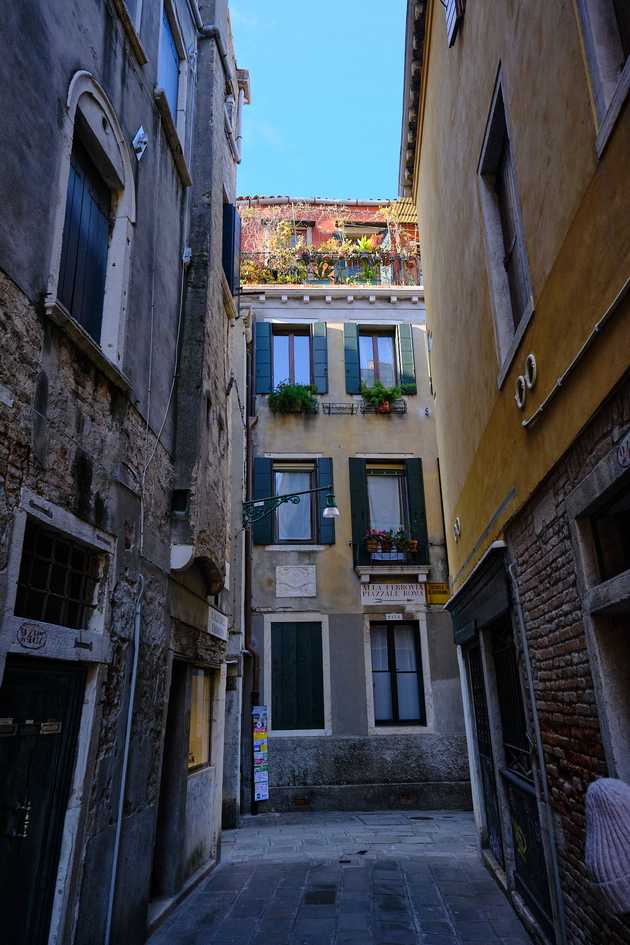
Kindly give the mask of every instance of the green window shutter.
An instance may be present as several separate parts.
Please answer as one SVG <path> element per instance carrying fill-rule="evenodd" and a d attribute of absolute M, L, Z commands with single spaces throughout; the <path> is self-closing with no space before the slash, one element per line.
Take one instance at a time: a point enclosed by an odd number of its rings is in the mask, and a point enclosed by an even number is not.
<path fill-rule="evenodd" d="M 364 538 L 369 525 L 369 511 L 366 472 L 366 461 L 358 458 L 349 458 L 349 476 L 351 507 L 352 538 L 355 564 L 361 563 L 364 555 Z"/>
<path fill-rule="evenodd" d="M 407 492 L 408 496 L 411 538 L 418 539 L 418 560 L 422 563 L 429 564 L 429 551 L 424 490 L 423 482 L 422 463 L 421 459 L 415 458 L 406 461 Z"/>
<path fill-rule="evenodd" d="M 359 347 L 358 328 L 357 324 L 348 323 L 344 323 L 344 346 L 345 366 L 346 392 L 350 394 L 355 394 L 360 393 L 361 384 L 360 375 Z"/>
<path fill-rule="evenodd" d="M 255 358 L 256 394 L 266 394 L 271 392 L 272 388 L 272 327 L 270 323 L 266 322 L 256 322 L 255 329 Z"/>
<path fill-rule="evenodd" d="M 326 507 L 327 492 L 319 492 L 317 497 L 318 517 L 318 540 L 320 544 L 326 544 L 330 545 L 335 543 L 335 518 L 323 518 L 323 512 Z M 333 462 L 331 458 L 319 458 L 317 461 L 317 486 L 329 486 L 333 491 Z"/>
<path fill-rule="evenodd" d="M 404 388 L 404 394 L 417 394 L 412 327 L 410 324 L 400 324 L 397 331 L 398 339 L 399 373 L 400 383 Z"/>
<path fill-rule="evenodd" d="M 328 392 L 328 360 L 327 337 L 327 327 L 325 322 L 315 322 L 312 327 L 312 346 L 313 368 L 313 377 L 314 385 L 318 394 L 324 394 Z"/>
<path fill-rule="evenodd" d="M 272 460 L 264 457 L 255 457 L 253 465 L 253 500 L 271 497 L 273 491 L 272 475 L 273 476 Z M 274 515 L 272 514 L 255 523 L 252 527 L 252 537 L 254 545 L 266 545 L 273 544 L 274 536 Z"/>
<path fill-rule="evenodd" d="M 323 683 L 322 634 L 321 624 L 317 622 L 275 622 L 271 624 L 272 698 L 271 719 L 273 730 L 298 730 L 323 729 L 325 724 L 324 715 Z"/>

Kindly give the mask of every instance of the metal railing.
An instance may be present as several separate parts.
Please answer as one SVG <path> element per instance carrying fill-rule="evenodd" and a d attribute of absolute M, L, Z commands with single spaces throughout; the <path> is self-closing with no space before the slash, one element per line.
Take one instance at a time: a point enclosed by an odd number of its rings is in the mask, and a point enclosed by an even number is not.
<path fill-rule="evenodd" d="M 279 284 L 294 285 L 421 286 L 423 281 L 420 255 L 410 254 L 404 255 L 380 251 L 376 253 L 356 253 L 342 256 L 331 253 L 303 252 L 293 255 L 289 252 L 276 253 L 242 252 L 241 257 L 241 285 Z"/>
<path fill-rule="evenodd" d="M 428 549 L 420 543 L 416 551 L 399 551 L 394 547 L 389 551 L 380 550 L 376 552 L 369 551 L 365 541 L 356 544 L 352 542 L 354 565 L 382 567 L 389 567 L 397 565 L 421 565 L 428 564 Z"/>

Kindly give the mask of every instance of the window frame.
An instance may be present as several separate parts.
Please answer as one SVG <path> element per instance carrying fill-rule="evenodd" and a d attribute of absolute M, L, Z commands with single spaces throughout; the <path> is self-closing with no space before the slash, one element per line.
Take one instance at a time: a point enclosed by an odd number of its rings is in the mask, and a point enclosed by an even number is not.
<path fill-rule="evenodd" d="M 386 384 L 383 386 L 397 386 L 400 374 L 398 361 L 397 340 L 396 330 L 383 329 L 363 328 L 360 326 L 358 332 L 359 358 L 359 366 L 360 378 L 363 368 L 362 364 L 361 345 L 361 338 L 371 338 L 374 363 L 374 384 L 378 381 L 383 382 L 380 378 L 380 369 L 379 367 L 381 363 L 378 350 L 378 337 L 386 337 L 392 340 L 393 358 L 394 378 L 393 385 Z M 361 384 L 365 383 L 361 377 Z"/>
<path fill-rule="evenodd" d="M 163 0 L 159 39 L 158 54 L 157 87 L 164 93 L 164 101 L 168 109 L 173 128 L 177 136 L 184 156 L 187 152 L 186 141 L 188 100 L 188 83 L 189 71 L 188 58 L 182 28 L 174 0 Z M 175 114 L 166 95 L 166 91 L 160 83 L 161 75 L 160 71 L 162 36 L 162 26 L 164 17 L 167 20 L 179 61 L 177 95 Z"/>
<path fill-rule="evenodd" d="M 81 519 L 24 487 L 21 494 L 20 504 L 15 514 L 7 565 L 8 585 L 4 611 L 0 616 L 0 647 L 8 652 L 23 655 L 31 652 L 36 656 L 75 660 L 79 658 L 84 662 L 105 663 L 111 662 L 111 644 L 106 629 L 109 625 L 111 610 L 111 597 L 116 569 L 117 542 L 115 537 L 86 523 Z M 87 629 L 78 629 L 15 615 L 15 608 L 26 526 L 29 517 L 61 533 L 63 537 L 85 545 L 102 556 L 100 575 L 95 590 L 97 604 Z M 24 633 L 36 637 L 37 643 L 20 641 Z"/>
<path fill-rule="evenodd" d="M 611 47 L 615 42 L 609 31 L 611 20 L 617 18 L 612 0 L 576 0 L 577 12 L 586 60 L 586 67 L 597 132 L 595 147 L 598 158 L 601 158 L 630 91 L 630 54 L 626 57 L 624 64 L 616 76 L 611 77 L 613 51 Z M 608 32 L 608 42 L 602 42 L 602 32 Z M 621 43 L 619 35 L 616 40 Z"/>
<path fill-rule="evenodd" d="M 264 701 L 268 708 L 268 738 L 322 737 L 332 735 L 331 669 L 330 650 L 329 616 L 320 612 L 293 612 L 282 614 L 264 614 Z M 323 690 L 324 716 L 324 729 L 288 730 L 274 729 L 273 724 L 272 699 L 272 664 L 271 647 L 272 623 L 302 623 L 321 623 Z"/>
<path fill-rule="evenodd" d="M 372 690 L 373 720 L 374 727 L 378 729 L 421 727 L 425 728 L 427 724 L 427 718 L 420 632 L 418 622 L 413 620 L 392 621 L 371 619 L 369 625 L 370 683 Z M 418 688 L 420 715 L 417 719 L 400 720 L 399 715 L 397 677 L 399 672 L 396 668 L 395 655 L 395 632 L 402 628 L 412 628 L 416 660 L 416 669 L 413 673 L 416 677 Z M 376 706 L 373 693 L 373 678 L 375 673 L 387 673 L 390 679 L 392 702 L 392 712 L 393 718 L 389 720 L 377 720 L 376 715 Z M 373 669 L 372 652 L 372 630 L 384 628 L 387 632 L 388 670 L 377 670 Z M 413 671 L 406 671 L 411 675 Z"/>
<path fill-rule="evenodd" d="M 407 477 L 407 471 L 404 465 L 396 462 L 386 463 L 379 463 L 367 461 L 365 470 L 366 478 L 366 491 L 368 498 L 368 527 L 371 529 L 375 527 L 372 523 L 370 518 L 369 497 L 369 480 L 370 476 L 397 479 L 399 499 L 401 514 L 401 526 L 406 532 L 410 531 L 411 516 L 410 512 Z"/>
<path fill-rule="evenodd" d="M 313 492 L 310 497 L 310 512 L 311 536 L 308 540 L 304 538 L 290 539 L 281 539 L 279 535 L 279 513 L 281 506 L 273 512 L 273 533 L 274 545 L 288 546 L 295 545 L 309 545 L 318 543 L 318 512 L 317 493 Z M 317 470 L 314 462 L 307 462 L 274 460 L 272 467 L 272 477 L 273 495 L 277 497 L 276 484 L 276 472 L 288 472 L 309 473 L 310 488 L 314 489 L 317 483 Z M 285 467 L 280 469 L 275 467 Z"/>
<path fill-rule="evenodd" d="M 488 117 L 477 171 L 486 253 L 486 262 L 493 315 L 495 342 L 499 364 L 497 387 L 501 389 L 534 312 L 534 302 L 519 195 L 518 180 L 512 136 L 506 102 L 505 82 L 499 69 Z M 497 184 L 497 171 L 504 154 L 510 159 L 508 167 L 513 204 L 513 225 L 515 233 L 514 249 L 518 248 L 519 264 L 522 268 L 524 305 L 519 318 L 515 319 L 513 293 L 506 267 L 505 231 Z"/>
<path fill-rule="evenodd" d="M 627 681 L 630 677 L 630 658 L 627 645 L 630 634 L 630 568 L 606 579 L 601 571 L 592 519 L 612 500 L 630 490 L 630 429 L 567 497 L 566 508 L 576 565 L 576 576 L 583 609 L 583 618 L 590 664 L 601 725 L 603 743 L 610 776 L 630 782 L 630 699 Z"/>
<path fill-rule="evenodd" d="M 116 385 L 126 390 L 129 385 L 121 370 L 124 356 L 130 260 L 136 216 L 135 184 L 129 146 L 114 109 L 104 90 L 90 73 L 81 70 L 73 76 L 68 89 L 62 134 L 63 146 L 59 168 L 54 214 L 53 236 L 45 308 L 47 314 Z M 96 342 L 68 312 L 58 298 L 60 271 L 72 150 L 76 132 L 111 192 L 112 204 L 100 340 Z M 83 126 L 89 137 L 89 146 L 81 131 Z"/>
<path fill-rule="evenodd" d="M 279 326 L 273 325 L 272 330 L 271 361 L 272 389 L 274 389 L 281 383 L 291 383 L 289 384 L 303 383 L 295 381 L 295 350 L 294 339 L 296 336 L 308 338 L 309 352 L 309 380 L 307 386 L 312 386 L 314 382 L 313 357 L 312 331 L 310 327 L 295 326 Z M 289 337 L 289 377 L 276 382 L 275 375 L 275 364 L 276 360 L 275 349 L 275 337 Z"/>
<path fill-rule="evenodd" d="M 215 690 L 215 674 L 209 667 L 193 664 L 190 668 L 190 697 L 189 706 L 190 718 L 188 738 L 187 775 L 192 775 L 213 765 L 212 751 L 213 731 L 213 710 Z M 207 753 L 206 759 L 194 765 L 190 765 L 190 748 L 192 732 L 193 697 L 193 679 L 196 672 L 200 672 L 208 683 L 208 688 L 207 743 L 206 747 Z"/>

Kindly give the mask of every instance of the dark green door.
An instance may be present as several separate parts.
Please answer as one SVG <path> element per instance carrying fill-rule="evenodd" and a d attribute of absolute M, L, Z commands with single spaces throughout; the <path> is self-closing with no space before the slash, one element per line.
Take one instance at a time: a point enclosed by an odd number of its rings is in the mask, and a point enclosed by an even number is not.
<path fill-rule="evenodd" d="M 45 945 L 48 938 L 51 910 L 65 815 L 75 755 L 85 675 L 83 667 L 43 660 L 9 658 L 0 692 L 0 899 L 2 919 L 2 940 L 5 945 Z"/>

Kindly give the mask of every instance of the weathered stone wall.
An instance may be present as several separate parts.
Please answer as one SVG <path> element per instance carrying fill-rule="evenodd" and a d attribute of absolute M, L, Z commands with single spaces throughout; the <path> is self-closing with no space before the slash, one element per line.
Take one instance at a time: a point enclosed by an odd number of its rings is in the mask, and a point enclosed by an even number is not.
<path fill-rule="evenodd" d="M 558 463 L 507 531 L 508 546 L 518 568 L 518 581 L 532 663 L 537 710 L 539 717 L 552 807 L 560 819 L 559 856 L 570 945 L 620 945 L 630 940 L 630 922 L 615 920 L 590 883 L 584 867 L 585 822 L 584 800 L 587 787 L 596 778 L 608 776 L 599 714 L 576 573 L 581 566 L 574 554 L 566 505 L 568 496 L 615 444 L 620 434 L 630 426 L 630 383 L 627 379 L 616 395 L 596 415 L 562 460 Z"/>

